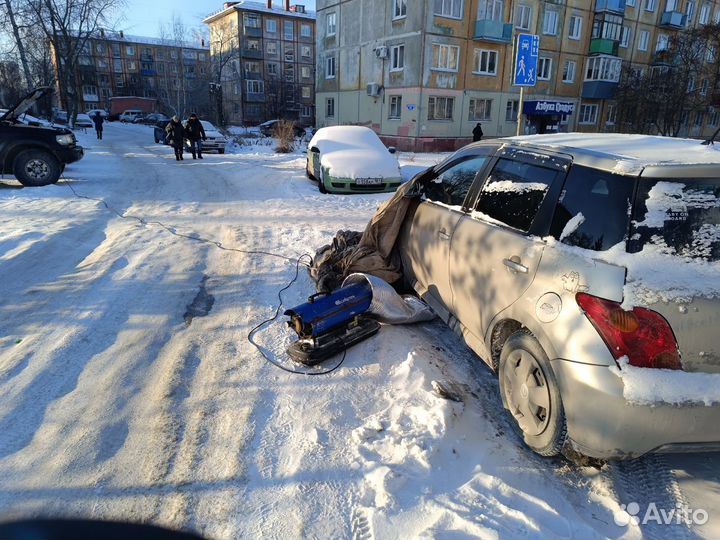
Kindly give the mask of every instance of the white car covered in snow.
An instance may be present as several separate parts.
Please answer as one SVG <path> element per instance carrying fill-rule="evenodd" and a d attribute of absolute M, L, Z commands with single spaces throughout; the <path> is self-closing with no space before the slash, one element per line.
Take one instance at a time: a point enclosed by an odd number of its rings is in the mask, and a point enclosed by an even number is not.
<path fill-rule="evenodd" d="M 309 178 L 317 180 L 321 193 L 332 192 L 345 193 L 394 191 L 401 184 L 401 175 L 394 148 L 385 146 L 374 131 L 366 127 L 358 126 L 333 126 L 319 129 L 308 144 L 306 171 Z"/>

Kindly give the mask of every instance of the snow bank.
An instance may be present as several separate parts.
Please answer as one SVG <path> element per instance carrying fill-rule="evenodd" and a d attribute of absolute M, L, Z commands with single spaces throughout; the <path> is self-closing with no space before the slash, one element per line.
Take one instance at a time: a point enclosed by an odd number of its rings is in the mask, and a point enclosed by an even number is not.
<path fill-rule="evenodd" d="M 322 167 L 326 168 L 333 177 L 354 179 L 359 178 L 401 178 L 397 157 L 389 153 L 374 131 L 366 127 L 358 126 L 333 126 L 319 129 L 309 143 L 308 148 L 315 146 L 320 149 L 320 158 Z"/>
<path fill-rule="evenodd" d="M 664 403 L 677 405 L 695 403 L 702 403 L 706 406 L 711 406 L 720 403 L 720 374 L 708 373 L 690 373 L 676 370 L 640 368 L 630 365 L 627 357 L 622 357 L 618 361 L 620 367 L 612 366 L 607 369 L 623 380 L 623 396 L 629 402 L 642 405 L 648 405 Z"/>

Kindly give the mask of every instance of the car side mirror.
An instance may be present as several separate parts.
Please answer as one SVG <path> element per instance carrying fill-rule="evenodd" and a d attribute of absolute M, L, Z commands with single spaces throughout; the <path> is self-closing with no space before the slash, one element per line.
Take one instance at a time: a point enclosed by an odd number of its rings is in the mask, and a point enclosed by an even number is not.
<path fill-rule="evenodd" d="M 396 152 L 396 148 L 391 146 L 392 147 L 388 147 L 388 150 L 390 154 L 395 154 Z"/>
<path fill-rule="evenodd" d="M 320 153 L 320 151 L 318 147 L 316 146 L 314 146 L 310 148 L 310 151 L 314 153 Z"/>

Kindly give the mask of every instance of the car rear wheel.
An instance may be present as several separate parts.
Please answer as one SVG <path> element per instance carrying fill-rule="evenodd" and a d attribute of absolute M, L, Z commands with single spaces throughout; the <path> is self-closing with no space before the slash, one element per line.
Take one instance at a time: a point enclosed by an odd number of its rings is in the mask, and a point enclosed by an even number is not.
<path fill-rule="evenodd" d="M 57 182 L 61 173 L 61 165 L 56 157 L 50 153 L 42 150 L 26 150 L 17 155 L 14 161 L 14 176 L 25 186 L 42 186 L 55 183 Z"/>
<path fill-rule="evenodd" d="M 558 385 L 548 358 L 537 339 L 525 330 L 520 330 L 509 337 L 502 349 L 499 367 L 499 384 L 503 403 L 513 417 L 514 422 L 527 445 L 540 455 L 547 456 L 554 456 L 560 453 L 565 443 L 567 431 L 565 415 Z"/>

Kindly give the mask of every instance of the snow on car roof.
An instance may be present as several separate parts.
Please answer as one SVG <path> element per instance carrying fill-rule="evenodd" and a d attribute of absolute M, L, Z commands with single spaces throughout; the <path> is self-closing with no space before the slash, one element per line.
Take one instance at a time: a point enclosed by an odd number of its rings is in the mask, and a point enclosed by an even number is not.
<path fill-rule="evenodd" d="M 639 174 L 644 168 L 652 166 L 720 165 L 720 145 L 717 149 L 712 145 L 702 145 L 700 140 L 645 135 L 569 133 L 513 137 L 509 139 L 516 143 L 550 149 L 556 151 L 569 153 L 584 161 L 595 161 L 591 164 L 619 174 Z"/>

